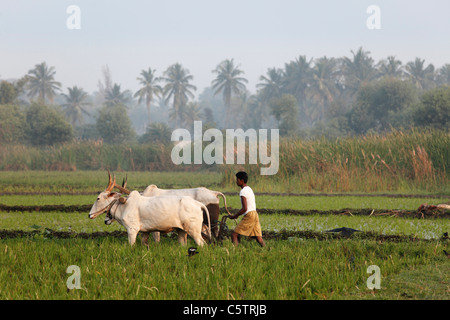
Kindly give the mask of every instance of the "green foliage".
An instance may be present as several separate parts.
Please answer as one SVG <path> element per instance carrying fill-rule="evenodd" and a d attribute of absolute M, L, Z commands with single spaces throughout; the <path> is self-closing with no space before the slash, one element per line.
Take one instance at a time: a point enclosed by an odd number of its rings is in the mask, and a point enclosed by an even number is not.
<path fill-rule="evenodd" d="M 391 78 L 387 78 L 380 81 L 363 86 L 358 90 L 356 101 L 352 109 L 349 114 L 351 128 L 358 133 L 365 133 L 371 129 L 379 132 L 389 129 L 393 124 L 392 115 L 400 113 L 410 108 L 416 99 L 414 88 L 409 82 Z"/>
<path fill-rule="evenodd" d="M 418 126 L 429 126 L 434 128 L 448 130 L 450 127 L 450 88 L 448 85 L 428 91 L 422 95 L 420 103 L 413 114 L 414 123 Z"/>
<path fill-rule="evenodd" d="M 278 120 L 280 132 L 280 135 L 284 136 L 293 135 L 295 134 L 298 128 L 297 118 L 298 110 L 298 106 L 297 99 L 292 95 L 288 94 L 284 94 L 281 98 L 272 100 L 270 104 L 271 114 Z"/>
<path fill-rule="evenodd" d="M 166 124 L 162 123 L 153 123 L 147 127 L 147 129 L 146 133 L 139 138 L 139 142 L 142 143 L 163 144 L 167 145 L 167 144 L 171 143 L 171 135 L 172 133 L 170 129 Z"/>
<path fill-rule="evenodd" d="M 26 80 L 27 80 L 27 86 L 29 90 L 28 95 L 29 97 L 33 98 L 37 96 L 37 102 L 41 104 L 46 104 L 46 98 L 48 98 L 52 104 L 53 102 L 54 96 L 61 86 L 61 83 L 54 80 L 56 72 L 54 67 L 48 67 L 45 61 L 40 64 L 36 64 L 34 68 L 29 70 Z"/>
<path fill-rule="evenodd" d="M 6 81 L 1 81 L 0 84 L 0 105 L 5 104 L 12 104 L 15 100 L 17 97 L 17 93 L 15 87 L 10 83 Z"/>
<path fill-rule="evenodd" d="M 132 126 L 131 121 L 127 113 L 125 106 L 119 103 L 112 106 L 105 106 L 100 110 L 99 115 L 97 121 L 97 129 L 101 137 L 108 143 L 121 143 L 128 142 L 132 141 L 135 136 Z"/>
<path fill-rule="evenodd" d="M 14 105 L 4 105 L 0 104 L 0 144 L 15 143 L 19 143 L 25 141 L 27 129 L 27 125 L 24 113 L 20 106 Z"/>
<path fill-rule="evenodd" d="M 28 137 L 31 144 L 36 145 L 50 145 L 67 142 L 72 140 L 73 136 L 72 128 L 69 123 L 67 123 L 62 115 L 56 110 L 48 106 L 34 103 L 29 107 L 26 113 L 26 119 L 29 126 Z"/>

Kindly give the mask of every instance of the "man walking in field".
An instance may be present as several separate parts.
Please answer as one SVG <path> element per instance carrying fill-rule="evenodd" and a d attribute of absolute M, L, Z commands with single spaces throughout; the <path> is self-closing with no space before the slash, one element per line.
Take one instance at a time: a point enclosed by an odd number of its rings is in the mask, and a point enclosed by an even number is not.
<path fill-rule="evenodd" d="M 243 217 L 231 235 L 233 244 L 237 246 L 239 243 L 239 238 L 241 235 L 253 238 L 263 247 L 266 245 L 262 237 L 262 233 L 258 215 L 256 208 L 255 196 L 252 189 L 247 185 L 248 177 L 246 172 L 241 171 L 236 174 L 236 184 L 241 188 L 240 195 L 242 207 L 236 214 L 229 217 L 232 219 L 237 219 L 241 214 Z"/>

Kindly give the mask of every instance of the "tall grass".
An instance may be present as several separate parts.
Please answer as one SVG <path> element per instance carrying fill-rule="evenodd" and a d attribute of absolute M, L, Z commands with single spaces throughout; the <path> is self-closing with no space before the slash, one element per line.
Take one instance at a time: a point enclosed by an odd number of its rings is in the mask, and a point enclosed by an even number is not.
<path fill-rule="evenodd" d="M 237 165 L 224 167 L 223 185 L 234 182 L 234 173 L 239 170 L 246 170 L 252 179 L 251 183 L 260 191 L 268 191 L 274 184 L 279 185 L 291 192 L 300 191 L 348 192 L 355 191 L 371 192 L 399 190 L 408 191 L 418 190 L 431 192 L 438 191 L 449 193 L 450 135 L 446 132 L 434 130 L 413 130 L 406 133 L 395 130 L 389 133 L 347 138 L 339 138 L 333 141 L 324 139 L 308 141 L 290 139 L 280 140 L 279 172 L 272 176 L 261 176 L 259 165 Z"/>
<path fill-rule="evenodd" d="M 0 170 L 34 170 L 57 171 L 67 171 L 108 169 L 119 171 L 196 171 L 203 167 L 200 165 L 192 165 L 178 166 L 174 164 L 171 159 L 171 146 L 161 145 L 145 145 L 107 144 L 100 141 L 74 141 L 74 142 L 52 146 L 44 147 L 36 147 L 20 145 L 6 145 L 0 146 Z"/>
<path fill-rule="evenodd" d="M 279 172 L 273 176 L 261 176 L 260 171 L 262 165 L 175 165 L 171 159 L 172 145 L 115 145 L 105 144 L 100 141 L 78 141 L 55 146 L 42 148 L 18 145 L 0 145 L 0 170 L 48 170 L 67 171 L 92 170 L 141 171 L 194 171 L 215 170 L 223 173 L 222 186 L 234 185 L 234 173 L 244 168 L 250 175 L 252 184 L 257 191 L 286 192 L 347 192 L 412 191 L 450 193 L 448 168 L 450 163 L 450 134 L 444 131 L 432 130 L 413 130 L 406 132 L 394 130 L 385 134 L 377 134 L 332 140 L 322 139 L 311 141 L 289 138 L 280 140 Z"/>

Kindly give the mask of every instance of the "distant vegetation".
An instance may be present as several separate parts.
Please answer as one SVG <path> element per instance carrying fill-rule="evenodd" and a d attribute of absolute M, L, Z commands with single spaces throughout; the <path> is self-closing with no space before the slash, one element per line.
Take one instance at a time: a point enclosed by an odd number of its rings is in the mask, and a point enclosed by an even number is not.
<path fill-rule="evenodd" d="M 253 179 L 252 185 L 257 185 L 260 191 L 297 192 L 321 191 L 330 192 L 341 192 L 359 191 L 368 192 L 391 191 L 413 192 L 420 191 L 449 193 L 450 135 L 442 130 L 414 130 L 407 133 L 395 130 L 387 134 L 368 134 L 364 136 L 331 140 L 323 138 L 318 140 L 308 141 L 296 139 L 285 139 L 280 142 L 279 172 L 272 176 L 261 176 L 259 165 L 230 165 L 224 166 L 223 185 L 233 184 L 235 172 L 242 169 L 246 170 Z"/>
<path fill-rule="evenodd" d="M 110 144 L 99 141 L 79 141 L 44 147 L 33 147 L 21 145 L 0 145 L 0 170 L 55 170 L 66 171 L 85 170 L 146 171 L 150 172 L 165 171 L 211 171 L 223 173 L 221 185 L 226 186 L 234 185 L 235 171 L 243 169 L 248 171 L 252 179 L 251 183 L 261 191 L 272 192 L 355 192 L 381 192 L 385 191 L 449 193 L 449 173 L 450 159 L 449 155 L 450 135 L 442 130 L 428 129 L 417 129 L 407 132 L 395 131 L 385 134 L 368 134 L 364 136 L 330 139 L 307 140 L 282 138 L 280 142 L 279 172 L 273 176 L 260 176 L 261 165 L 175 165 L 171 160 L 171 144 Z"/>
<path fill-rule="evenodd" d="M 192 85 L 194 76 L 178 62 L 163 71 L 146 68 L 135 78 L 141 87 L 137 92 L 131 92 L 114 81 L 108 67 L 103 67 L 103 78 L 98 81 L 98 91 L 89 94 L 80 85 L 65 89 L 57 80 L 55 68 L 44 62 L 36 65 L 20 79 L 0 82 L 0 170 L 102 170 L 106 169 L 130 171 L 194 171 L 207 169 L 225 173 L 223 182 L 228 184 L 238 166 L 174 165 L 170 159 L 172 130 L 182 127 L 192 130 L 194 121 L 202 119 L 204 130 L 213 127 L 221 130 L 236 128 L 280 128 L 280 172 L 275 177 L 258 177 L 258 181 L 268 187 L 267 181 L 278 182 L 270 188 L 280 185 L 290 190 L 317 191 L 442 190 L 448 185 L 450 108 L 450 63 L 438 68 L 418 58 L 405 64 L 392 56 L 377 62 L 372 59 L 369 52 L 360 48 L 348 57 L 323 57 L 314 59 L 300 56 L 280 67 L 269 68 L 261 77 L 254 94 L 248 90 L 243 66 L 232 59 L 221 61 L 211 73 L 211 86 L 203 90 L 195 101 L 196 86 Z M 244 166 L 254 176 L 259 176 L 259 166 Z"/>
<path fill-rule="evenodd" d="M 192 83 L 195 76 L 179 63 L 173 64 L 165 70 L 143 69 L 136 79 L 140 86 L 138 92 L 132 92 L 115 82 L 108 67 L 103 67 L 103 79 L 99 79 L 97 92 L 88 93 L 80 85 L 66 88 L 58 81 L 56 69 L 45 62 L 37 64 L 21 79 L 0 81 L 0 143 L 44 144 L 48 145 L 80 139 L 101 140 L 114 143 L 129 142 L 147 142 L 153 139 L 167 141 L 167 130 L 182 127 L 191 129 L 194 120 L 202 120 L 206 126 L 222 129 L 229 128 L 280 128 L 281 135 L 305 138 L 347 136 L 416 127 L 430 127 L 447 130 L 450 123 L 450 63 L 438 68 L 420 58 L 404 63 L 392 55 L 377 62 L 361 47 L 349 56 L 311 58 L 301 55 L 279 67 L 271 67 L 261 76 L 254 92 L 248 90 L 245 68 L 232 59 L 224 59 L 211 73 L 211 86 L 203 89 L 195 100 L 196 87 Z M 34 112 L 46 112 L 50 108 L 53 114 L 62 114 L 59 118 L 40 119 L 41 124 L 46 127 L 45 135 L 36 142 L 33 138 L 42 133 L 30 121 L 30 108 L 34 108 Z"/>

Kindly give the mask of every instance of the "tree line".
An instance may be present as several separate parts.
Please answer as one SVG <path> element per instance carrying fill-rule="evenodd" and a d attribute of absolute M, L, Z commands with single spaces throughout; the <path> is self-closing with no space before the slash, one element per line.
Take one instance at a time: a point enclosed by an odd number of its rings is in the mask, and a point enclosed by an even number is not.
<path fill-rule="evenodd" d="M 133 141 L 146 142 L 168 142 L 173 128 L 185 127 L 191 128 L 195 120 L 203 120 L 204 127 L 231 128 L 280 128 L 280 135 L 305 137 L 324 136 L 332 137 L 385 131 L 393 128 L 408 128 L 416 126 L 427 126 L 447 130 L 450 123 L 450 63 L 438 69 L 419 58 L 404 64 L 393 55 L 376 63 L 368 51 L 360 48 L 349 57 L 334 58 L 325 56 L 315 59 L 302 55 L 280 67 L 269 68 L 265 74 L 260 76 L 255 93 L 251 93 L 247 87 L 248 81 L 240 65 L 232 59 L 222 60 L 212 72 L 211 86 L 203 90 L 195 101 L 196 87 L 192 84 L 194 76 L 179 63 L 173 64 L 160 74 L 153 68 L 142 70 L 137 79 L 141 87 L 135 92 L 122 89 L 120 84 L 114 82 L 107 66 L 103 70 L 103 79 L 99 80 L 97 92 L 89 94 L 80 86 L 69 87 L 66 92 L 62 92 L 62 84 L 56 80 L 56 69 L 45 62 L 38 64 L 21 78 L 15 81 L 0 81 L 0 142 L 46 144 L 68 141 L 74 138 L 85 139 L 102 139 L 107 142 L 116 143 Z"/>

